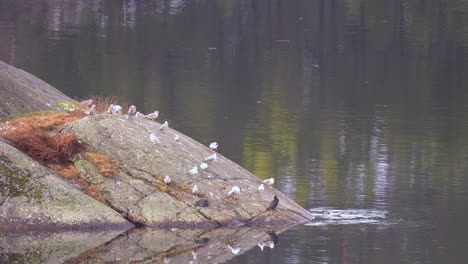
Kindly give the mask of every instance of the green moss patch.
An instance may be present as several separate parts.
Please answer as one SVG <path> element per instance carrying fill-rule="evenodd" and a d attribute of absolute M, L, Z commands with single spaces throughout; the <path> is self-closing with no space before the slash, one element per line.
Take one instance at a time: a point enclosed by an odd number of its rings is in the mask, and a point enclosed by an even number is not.
<path fill-rule="evenodd" d="M 63 109 L 67 111 L 73 111 L 79 109 L 79 106 L 76 104 L 72 102 L 68 101 L 55 101 L 56 105 Z"/>
<path fill-rule="evenodd" d="M 2 153 L 0 156 L 0 194 L 3 196 L 15 197 L 20 196 L 25 196 L 39 202 L 43 201 L 42 191 L 46 187 L 42 184 L 35 184 L 31 182 L 32 175 L 29 173 L 13 164 L 6 155 Z"/>

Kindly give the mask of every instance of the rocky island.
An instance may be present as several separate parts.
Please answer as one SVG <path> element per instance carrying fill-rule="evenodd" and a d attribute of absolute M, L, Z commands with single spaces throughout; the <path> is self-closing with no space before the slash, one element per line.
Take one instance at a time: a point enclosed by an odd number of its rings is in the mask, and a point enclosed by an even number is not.
<path fill-rule="evenodd" d="M 21 70 L 0 62 L 0 114 L 2 118 L 0 122 L 0 233 L 15 230 L 47 230 L 126 229 L 136 226 L 171 228 L 205 228 L 246 226 L 253 227 L 285 227 L 301 223 L 311 219 L 311 214 L 274 188 L 246 170 L 215 151 L 179 132 L 147 118 L 122 114 L 107 114 L 102 109 L 93 115 L 86 114 L 77 102 L 41 80 Z M 275 195 L 279 198 L 280 204 L 273 210 L 266 210 Z"/>

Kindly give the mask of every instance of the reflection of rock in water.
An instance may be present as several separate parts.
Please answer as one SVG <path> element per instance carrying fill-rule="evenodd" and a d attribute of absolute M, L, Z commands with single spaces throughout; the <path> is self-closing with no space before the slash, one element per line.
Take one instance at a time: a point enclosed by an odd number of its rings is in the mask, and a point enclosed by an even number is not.
<path fill-rule="evenodd" d="M 134 229 L 125 234 L 120 236 L 101 247 L 91 250 L 79 257 L 86 257 L 88 261 L 99 260 L 105 262 L 113 262 L 118 261 L 123 263 L 134 262 L 175 263 L 187 263 L 195 259 L 199 263 L 222 263 L 246 252 L 261 243 L 265 243 L 270 247 L 278 242 L 278 237 L 275 232 L 271 231 L 266 232 L 260 229 L 247 228 L 235 229 L 220 228 L 212 230 L 187 230 L 175 229 L 171 230 L 163 229 Z"/>
<path fill-rule="evenodd" d="M 84 252 L 88 253 L 98 248 L 108 241 L 118 236 L 121 231 L 91 232 L 83 232 L 69 231 L 60 233 L 37 233 L 19 234 L 15 233 L 1 234 L 0 245 L 0 263 L 60 263 L 67 262 L 74 259 L 79 259 Z"/>

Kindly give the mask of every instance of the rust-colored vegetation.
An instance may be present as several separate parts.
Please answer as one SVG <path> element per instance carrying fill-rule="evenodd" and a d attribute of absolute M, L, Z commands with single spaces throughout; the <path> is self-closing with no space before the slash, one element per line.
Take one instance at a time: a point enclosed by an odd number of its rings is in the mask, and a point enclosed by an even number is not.
<path fill-rule="evenodd" d="M 86 151 L 84 154 L 84 158 L 90 162 L 98 169 L 99 173 L 105 177 L 112 177 L 117 174 L 118 169 L 117 169 L 115 164 L 107 155 L 97 152 Z"/>
<path fill-rule="evenodd" d="M 18 148 L 37 161 L 45 165 L 54 164 L 67 165 L 72 156 L 86 149 L 73 134 L 62 134 L 57 132 L 65 124 L 81 118 L 79 114 L 73 113 L 49 113 L 45 114 L 24 116 L 20 116 L 8 121 L 1 123 L 1 127 L 0 136 L 12 142 Z"/>

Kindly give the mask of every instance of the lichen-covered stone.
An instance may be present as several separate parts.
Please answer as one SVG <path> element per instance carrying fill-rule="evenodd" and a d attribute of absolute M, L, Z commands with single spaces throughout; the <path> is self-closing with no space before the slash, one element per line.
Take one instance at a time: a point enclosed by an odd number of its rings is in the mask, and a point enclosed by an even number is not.
<path fill-rule="evenodd" d="M 117 212 L 86 195 L 47 168 L 39 164 L 21 152 L 0 139 L 0 180 L 2 184 L 0 196 L 0 231 L 10 229 L 29 230 L 64 228 L 64 229 L 109 228 L 128 228 L 133 226 Z"/>
<path fill-rule="evenodd" d="M 86 160 L 79 157 L 77 157 L 74 162 L 75 167 L 76 167 L 80 174 L 78 175 L 90 184 L 98 184 L 104 182 L 105 178 L 101 175 L 96 167 L 90 162 Z"/>

